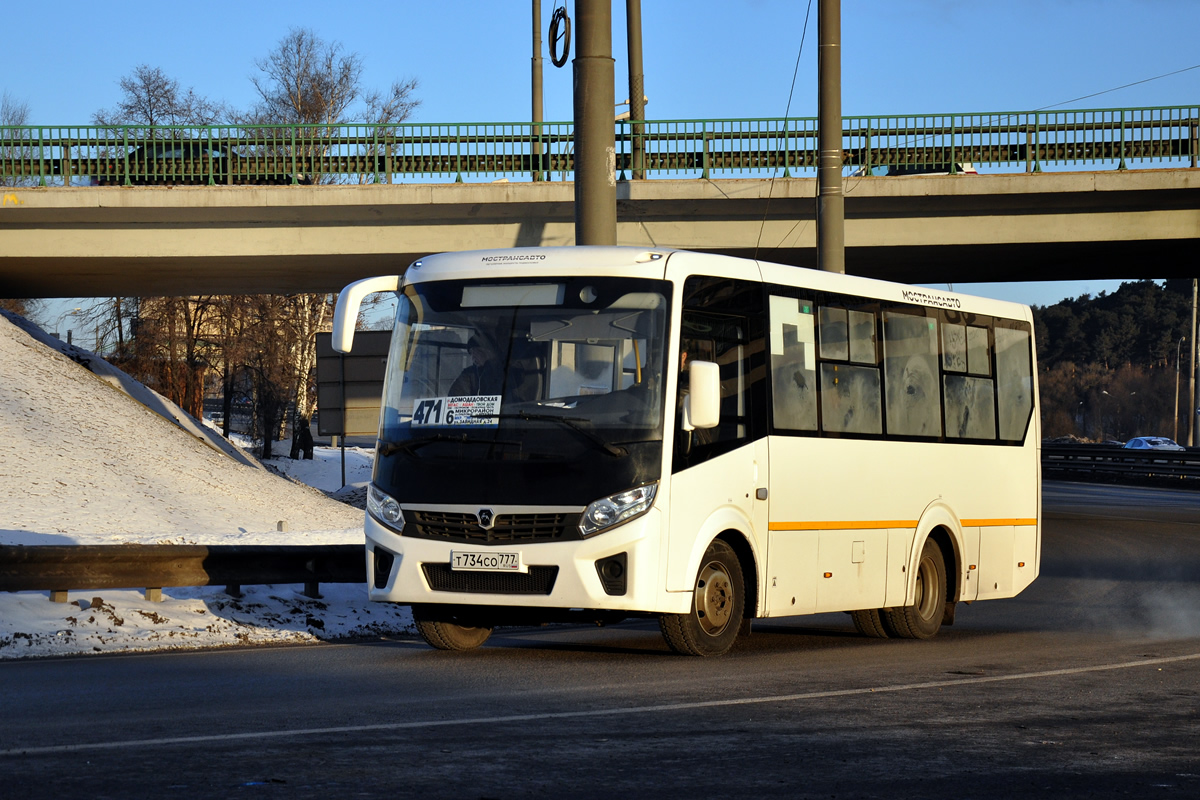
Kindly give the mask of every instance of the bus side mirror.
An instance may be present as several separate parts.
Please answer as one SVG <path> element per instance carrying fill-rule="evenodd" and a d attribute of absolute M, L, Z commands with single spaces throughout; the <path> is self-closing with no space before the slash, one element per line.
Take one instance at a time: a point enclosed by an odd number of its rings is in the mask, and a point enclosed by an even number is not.
<path fill-rule="evenodd" d="M 689 393 L 684 402 L 684 430 L 697 428 L 704 429 L 717 427 L 720 416 L 720 384 L 719 367 L 715 362 L 695 361 L 689 363 Z"/>
<path fill-rule="evenodd" d="M 343 353 L 351 352 L 352 345 L 359 309 L 364 298 L 368 295 L 376 292 L 397 291 L 399 287 L 401 278 L 397 275 L 363 279 L 350 284 L 341 291 L 336 304 L 332 326 L 331 345 L 336 352 Z"/>

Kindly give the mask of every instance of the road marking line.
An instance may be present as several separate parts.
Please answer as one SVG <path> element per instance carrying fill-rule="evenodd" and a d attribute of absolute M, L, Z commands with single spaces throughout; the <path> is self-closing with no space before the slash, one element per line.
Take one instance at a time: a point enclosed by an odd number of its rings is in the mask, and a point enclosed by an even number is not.
<path fill-rule="evenodd" d="M 243 740 L 272 739 L 301 736 L 407 730 L 440 727 L 603 717 L 712 708 L 792 702 L 818 699 L 963 686 L 1100 672 L 1181 662 L 1200 659 L 1200 653 L 1186 655 L 1146 659 L 1130 662 L 995 676 L 976 677 L 853 689 L 823 691 L 753 698 L 742 698 L 582 711 L 550 712 L 473 718 L 419 721 L 221 734 L 169 737 L 111 742 L 97 742 L 0 750 L 0 757 L 92 751 Z"/>

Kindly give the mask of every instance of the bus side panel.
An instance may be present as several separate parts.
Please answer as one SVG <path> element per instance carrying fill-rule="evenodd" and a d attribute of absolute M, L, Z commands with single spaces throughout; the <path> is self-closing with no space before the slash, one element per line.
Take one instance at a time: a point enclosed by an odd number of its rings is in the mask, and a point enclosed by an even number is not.
<path fill-rule="evenodd" d="M 795 531 L 770 531 L 769 538 L 766 577 L 767 592 L 765 616 L 772 617 L 816 613 L 817 572 L 809 566 L 818 562 L 818 531 L 799 530 Z"/>
<path fill-rule="evenodd" d="M 670 481 L 670 497 L 667 592 L 693 592 L 700 560 L 709 542 L 725 530 L 737 530 L 746 536 L 754 552 L 761 555 L 765 544 L 767 504 L 755 498 L 758 485 L 766 485 L 766 461 L 764 456 L 760 467 L 755 451 L 765 448 L 765 441 L 748 445 L 672 475 Z M 756 603 L 758 598 L 747 598 L 747 603 Z M 743 565 L 747 569 L 753 569 L 755 565 Z"/>
<path fill-rule="evenodd" d="M 1014 594 L 1013 580 L 1015 571 L 1015 527 L 1011 525 L 994 525 L 982 527 L 980 536 L 979 585 L 977 599 L 982 600 L 992 598 L 1009 597 Z"/>
<path fill-rule="evenodd" d="M 1038 526 L 1017 526 L 1015 530 L 1013 594 L 1019 593 L 1031 583 L 1038 575 L 1040 571 Z"/>
<path fill-rule="evenodd" d="M 889 534 L 888 529 L 861 529 L 857 530 L 824 530 L 820 532 L 817 568 L 817 611 L 840 611 L 883 607 L 887 577 Z"/>
<path fill-rule="evenodd" d="M 778 580 L 782 575 L 799 593 L 807 580 L 817 583 L 817 606 L 822 610 L 899 606 L 910 602 L 912 565 L 935 510 L 935 523 L 960 536 L 957 552 L 946 554 L 947 570 L 958 570 L 959 601 L 1014 595 L 1036 574 L 1037 525 L 1020 526 L 1022 539 L 1013 530 L 1013 520 L 1035 519 L 1039 508 L 1036 484 L 1036 447 L 1023 447 L 774 436 L 770 438 L 771 481 L 769 516 L 772 539 L 768 555 L 767 588 L 780 594 L 770 600 L 771 615 L 785 614 L 792 597 Z M 869 540 L 851 531 L 886 533 L 886 570 L 875 572 L 854 562 L 853 542 Z M 825 584 L 851 574 L 861 579 L 869 585 L 823 593 Z M 814 561 L 811 545 L 781 544 L 808 535 L 821 543 L 820 557 Z M 847 556 L 826 564 L 830 547 L 839 549 L 843 538 Z M 921 521 L 921 542 L 914 539 Z M 845 593 L 865 599 L 851 600 Z"/>
<path fill-rule="evenodd" d="M 964 562 L 960 567 L 960 573 L 961 579 L 958 600 L 969 602 L 977 600 L 980 583 L 980 575 L 978 569 L 980 561 L 980 550 L 981 530 L 980 526 L 964 526 L 962 530 L 962 536 L 964 547 Z"/>
<path fill-rule="evenodd" d="M 915 530 L 907 528 L 893 528 L 888 530 L 888 564 L 883 607 L 903 606 L 906 602 L 907 586 L 907 566 L 910 560 L 910 554 Z"/>

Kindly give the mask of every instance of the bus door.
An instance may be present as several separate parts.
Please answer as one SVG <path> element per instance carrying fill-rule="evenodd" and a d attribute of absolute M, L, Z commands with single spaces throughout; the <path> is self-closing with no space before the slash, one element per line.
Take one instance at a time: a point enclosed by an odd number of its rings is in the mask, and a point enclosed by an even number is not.
<path fill-rule="evenodd" d="M 695 580 L 693 558 L 704 543 L 697 543 L 697 535 L 709 540 L 726 529 L 742 530 L 757 553 L 763 553 L 767 527 L 768 465 L 765 432 L 765 397 L 764 340 L 761 285 L 757 282 L 692 276 L 686 280 L 679 338 L 678 400 L 674 422 L 667 585 L 670 591 L 692 590 Z M 714 428 L 682 431 L 682 402 L 688 391 L 688 363 L 704 360 L 718 364 L 721 384 L 720 422 Z M 752 609 L 758 598 L 748 597 L 747 602 Z"/>
<path fill-rule="evenodd" d="M 870 478 L 879 444 L 870 438 L 882 435 L 881 384 L 876 328 L 877 316 L 872 304 L 833 299 L 815 300 L 809 292 L 785 287 L 773 287 L 768 296 L 768 361 L 773 431 L 770 448 L 773 484 L 771 495 L 766 593 L 767 615 L 775 616 L 883 606 L 891 525 L 879 521 L 890 518 L 871 502 L 879 493 Z"/>

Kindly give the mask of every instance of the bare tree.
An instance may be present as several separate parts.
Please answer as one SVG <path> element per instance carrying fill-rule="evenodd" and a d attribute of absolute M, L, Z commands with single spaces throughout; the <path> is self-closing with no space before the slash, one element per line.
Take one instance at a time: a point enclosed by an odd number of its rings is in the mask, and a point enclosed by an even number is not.
<path fill-rule="evenodd" d="M 169 77 L 159 68 L 144 64 L 136 66 L 132 73 L 121 78 L 118 84 L 122 91 L 122 98 L 112 110 L 97 110 L 92 119 L 97 126 L 118 127 L 125 125 L 167 126 L 198 125 L 213 125 L 227 117 L 230 113 L 224 105 L 200 96 L 191 88 L 181 91 L 178 81 Z"/>
<path fill-rule="evenodd" d="M 14 165 L 18 163 L 31 161 L 36 155 L 29 132 L 22 127 L 29 124 L 30 109 L 26 102 L 18 100 L 6 91 L 0 97 L 0 166 L 6 163 Z M 18 187 L 32 185 L 32 178 L 15 174 L 0 174 L 0 186 Z"/>
<path fill-rule="evenodd" d="M 260 98 L 253 111 L 243 120 L 249 124 L 301 124 L 314 126 L 305 137 L 309 143 L 299 154 L 316 160 L 329 150 L 320 140 L 336 136 L 340 126 L 352 118 L 367 125 L 388 126 L 402 123 L 421 103 L 415 96 L 417 79 L 395 80 L 387 91 L 363 87 L 361 80 L 363 69 L 361 57 L 356 53 L 347 53 L 340 42 L 327 42 L 308 28 L 293 28 L 265 58 L 255 62 L 261 74 L 251 78 Z M 316 182 L 327 183 L 339 180 L 336 175 L 313 175 Z M 385 152 L 388 145 L 379 145 L 377 151 L 360 147 L 360 154 Z M 384 128 L 381 133 L 392 133 L 392 129 Z"/>
<path fill-rule="evenodd" d="M 18 100 L 6 90 L 0 98 L 0 125 L 7 126 L 20 126 L 27 125 L 30 112 L 28 103 Z"/>
<path fill-rule="evenodd" d="M 132 337 L 132 321 L 138 317 L 139 299 L 131 297 L 97 298 L 82 314 L 81 320 L 86 327 L 95 331 L 97 354 L 104 355 L 118 361 L 130 355 L 129 344 Z"/>
<path fill-rule="evenodd" d="M 155 389 L 197 418 L 202 416 L 206 373 L 211 365 L 222 358 L 213 334 L 217 303 L 214 297 L 159 297 L 136 299 L 136 310 L 131 313 L 130 304 L 118 298 L 108 298 L 93 306 L 85 319 L 95 319 L 99 338 L 101 324 L 109 324 L 115 316 L 126 315 L 133 333 L 131 346 L 121 346 L 107 357 L 147 385 Z"/>
<path fill-rule="evenodd" d="M 326 43 L 310 29 L 293 28 L 267 57 L 255 62 L 262 75 L 250 78 L 261 98 L 255 114 L 261 119 L 283 124 L 290 123 L 334 124 L 341 121 L 343 115 L 360 95 L 361 59 L 357 53 L 344 54 L 340 42 Z"/>
<path fill-rule="evenodd" d="M 21 162 L 28 162 L 35 157 L 35 148 L 31 146 L 28 131 L 21 128 L 28 125 L 30 110 L 26 102 L 18 100 L 6 91 L 0 97 L 0 169 L 6 164 L 15 164 Z M 37 312 L 42 304 L 40 300 L 25 298 L 0 298 L 0 308 L 27 317 Z M 12 174 L 0 174 L 0 186 L 15 187 L 32 185 L 32 178 Z"/>
<path fill-rule="evenodd" d="M 363 69 L 362 58 L 356 53 L 347 53 L 340 42 L 327 42 L 309 28 L 293 28 L 265 58 L 255 62 L 262 75 L 250 78 L 261 98 L 254 113 L 259 120 L 280 123 L 335 125 L 346 121 L 356 102 L 361 100 L 358 118 L 369 123 L 397 123 L 406 119 L 421 103 L 414 95 L 418 85 L 416 79 L 393 82 L 388 91 L 364 88 L 361 83 Z"/>
<path fill-rule="evenodd" d="M 8 311 L 24 317 L 28 318 L 38 313 L 41 309 L 43 301 L 38 299 L 20 298 L 0 298 L 0 310 Z"/>
<path fill-rule="evenodd" d="M 255 62 L 260 74 L 251 78 L 260 98 L 248 119 L 255 124 L 302 124 L 314 126 L 304 137 L 308 142 L 300 154 L 316 161 L 330 150 L 323 140 L 338 136 L 340 126 L 352 117 L 365 123 L 385 126 L 402 123 L 420 104 L 415 95 L 418 84 L 415 78 L 393 82 L 387 91 L 365 88 L 362 84 L 363 63 L 359 54 L 346 51 L 340 42 L 327 42 L 309 28 L 293 28 L 265 58 Z M 286 323 L 272 327 L 272 333 L 287 331 L 293 338 L 283 346 L 273 347 L 271 351 L 289 359 L 289 398 L 294 410 L 292 457 L 297 456 L 296 430 L 308 427 L 314 410 L 315 334 L 328 325 L 332 297 L 322 294 L 289 296 L 276 310 L 286 316 Z M 260 383 L 273 371 L 260 361 L 253 369 Z M 334 175 L 313 176 L 314 181 L 328 183 L 339 179 Z M 264 442 L 264 456 L 269 453 L 269 444 Z M 372 151 L 360 150 L 362 156 Z"/>

